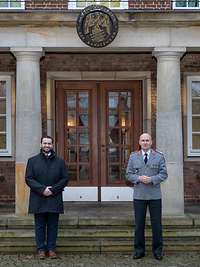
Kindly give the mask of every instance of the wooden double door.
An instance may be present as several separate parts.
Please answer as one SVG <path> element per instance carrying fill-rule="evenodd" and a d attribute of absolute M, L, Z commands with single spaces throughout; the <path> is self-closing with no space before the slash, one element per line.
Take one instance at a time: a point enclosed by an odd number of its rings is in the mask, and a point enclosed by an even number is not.
<path fill-rule="evenodd" d="M 69 186 L 84 187 L 98 187 L 98 199 L 101 199 L 100 187 L 125 187 L 125 171 L 130 152 L 138 148 L 138 138 L 142 131 L 142 81 L 74 81 L 56 81 L 56 141 L 58 154 L 65 159 L 68 167 L 70 179 Z"/>

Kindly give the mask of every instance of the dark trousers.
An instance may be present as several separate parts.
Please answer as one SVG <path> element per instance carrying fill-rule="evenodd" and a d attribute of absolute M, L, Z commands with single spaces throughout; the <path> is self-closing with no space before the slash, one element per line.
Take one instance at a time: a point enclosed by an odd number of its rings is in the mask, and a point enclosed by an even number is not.
<path fill-rule="evenodd" d="M 53 213 L 45 212 L 47 213 L 42 213 L 34 214 L 35 222 L 35 234 L 37 249 L 40 250 L 44 251 L 55 250 L 56 248 L 56 242 L 58 229 L 59 213 Z"/>
<path fill-rule="evenodd" d="M 144 234 L 145 228 L 145 221 L 147 209 L 148 206 L 149 210 L 151 222 L 152 232 L 152 250 L 154 254 L 162 253 L 162 248 L 163 244 L 162 237 L 162 231 L 161 214 L 162 206 L 161 199 L 151 200 L 140 200 L 134 199 L 135 221 L 135 238 L 134 242 L 135 252 L 141 253 L 145 253 L 145 238 Z"/>

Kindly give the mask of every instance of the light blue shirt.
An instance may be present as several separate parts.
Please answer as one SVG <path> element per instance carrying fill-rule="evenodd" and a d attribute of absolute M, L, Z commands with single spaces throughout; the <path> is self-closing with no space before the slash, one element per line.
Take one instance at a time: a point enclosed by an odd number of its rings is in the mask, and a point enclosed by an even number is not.
<path fill-rule="evenodd" d="M 149 160 L 150 155 L 151 151 L 150 148 L 149 150 L 145 152 L 146 151 L 141 150 L 143 157 L 143 161 L 145 157 L 145 154 L 147 154 L 147 159 Z"/>

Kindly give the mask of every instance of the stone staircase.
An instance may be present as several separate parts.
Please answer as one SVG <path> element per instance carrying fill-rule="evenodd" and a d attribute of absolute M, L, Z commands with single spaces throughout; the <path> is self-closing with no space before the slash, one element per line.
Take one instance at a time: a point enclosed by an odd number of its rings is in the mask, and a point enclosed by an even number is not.
<path fill-rule="evenodd" d="M 58 252 L 69 253 L 77 252 L 88 253 L 105 253 L 110 252 L 131 253 L 133 249 L 134 227 L 134 223 L 131 216 L 123 218 L 115 217 L 104 218 L 100 217 L 78 217 L 70 218 L 66 215 L 61 215 L 57 248 Z M 163 222 L 164 250 L 169 252 L 180 251 L 200 251 L 200 216 L 190 215 L 186 215 L 182 217 L 167 217 L 163 218 Z M 18 217 L 14 215 L 0 215 L 0 252 L 18 252 L 22 253 L 33 252 L 35 251 L 33 216 Z M 146 240 L 147 250 L 151 251 L 151 231 L 149 219 L 147 219 L 146 228 Z"/>

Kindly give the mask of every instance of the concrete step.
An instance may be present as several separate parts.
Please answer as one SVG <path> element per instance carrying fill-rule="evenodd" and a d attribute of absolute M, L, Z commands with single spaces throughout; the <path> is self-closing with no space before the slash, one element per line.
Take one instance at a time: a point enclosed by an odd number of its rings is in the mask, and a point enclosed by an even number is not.
<path fill-rule="evenodd" d="M 57 248 L 58 252 L 67 252 L 74 253 L 72 252 L 89 253 L 93 252 L 98 253 L 103 252 L 107 253 L 110 252 L 131 253 L 133 250 L 133 239 L 127 240 L 75 240 L 59 239 L 58 237 Z M 169 252 L 182 251 L 188 252 L 191 251 L 200 251 L 200 241 L 198 240 L 189 241 L 183 240 L 164 240 L 164 250 Z M 35 252 L 35 243 L 34 239 L 25 242 L 25 240 L 15 241 L 17 240 L 8 241 L 8 240 L 0 243 L 0 252 Z M 147 239 L 146 243 L 146 247 L 147 251 L 151 251 L 151 241 Z"/>
<path fill-rule="evenodd" d="M 65 216 L 61 216 L 58 239 L 58 251 L 63 252 L 95 253 L 110 252 L 114 252 L 131 253 L 133 249 L 134 229 L 134 222 L 132 218 L 97 218 L 84 217 L 68 218 Z M 186 217 L 169 218 L 171 217 L 163 218 L 163 233 L 165 248 L 166 251 L 200 251 L 200 219 L 197 215 L 196 217 L 184 216 Z M 35 251 L 35 240 L 33 216 L 18 217 L 14 215 L 10 216 L 0 216 L 0 252 L 31 252 Z M 151 231 L 149 218 L 147 221 L 146 228 L 145 230 L 147 250 L 151 251 Z"/>
<path fill-rule="evenodd" d="M 116 229 L 112 228 L 108 229 L 92 229 L 84 228 L 86 229 L 81 229 L 75 228 L 77 229 L 59 229 L 59 233 L 58 235 L 59 237 L 68 238 L 72 238 L 83 239 L 87 238 L 91 239 L 98 238 L 133 238 L 134 233 L 134 229 Z M 162 235 L 166 238 L 200 238 L 200 229 L 178 229 L 164 230 Z M 34 237 L 34 231 L 35 230 L 31 229 L 25 231 L 21 229 L 8 229 L 4 230 L 0 230 L 0 239 L 7 238 L 11 238 L 9 239 L 16 238 L 30 238 Z M 146 237 L 151 237 L 151 230 L 146 228 L 145 233 Z"/>
<path fill-rule="evenodd" d="M 128 218 L 121 218 L 117 217 L 107 218 L 86 218 L 88 217 L 81 218 L 77 217 L 73 218 L 69 218 L 63 215 L 60 220 L 60 228 L 70 227 L 74 228 L 79 227 L 83 227 L 88 226 L 97 228 L 102 226 L 107 227 L 113 226 L 118 227 L 122 226 L 131 227 L 134 225 L 134 221 L 132 217 Z M 1 215 L 0 218 L 0 228 L 19 229 L 19 228 L 28 229 L 32 228 L 34 224 L 32 216 L 18 217 L 14 215 L 9 215 L 5 216 Z M 187 228 L 194 227 L 200 227 L 200 216 L 184 216 L 182 217 L 167 217 L 163 218 L 163 227 L 168 228 L 168 227 L 172 228 L 178 226 L 179 228 L 183 227 L 184 228 L 189 227 Z M 147 227 L 150 226 L 150 221 L 147 217 L 146 223 Z"/>

